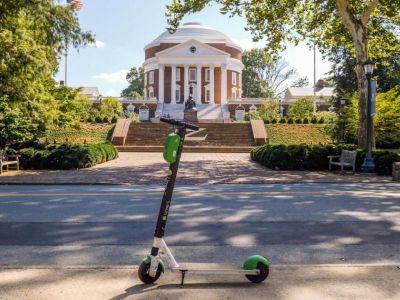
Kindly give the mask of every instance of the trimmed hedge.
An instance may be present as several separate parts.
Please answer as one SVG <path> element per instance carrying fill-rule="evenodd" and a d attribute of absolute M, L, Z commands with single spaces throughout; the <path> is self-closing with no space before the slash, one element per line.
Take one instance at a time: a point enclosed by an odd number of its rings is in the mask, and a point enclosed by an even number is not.
<path fill-rule="evenodd" d="M 360 172 L 365 156 L 365 151 L 358 149 L 356 145 L 303 145 L 265 145 L 255 148 L 251 152 L 251 159 L 274 170 L 329 170 L 329 160 L 328 156 L 333 155 L 340 155 L 342 149 L 347 150 L 357 151 L 356 166 L 356 170 Z M 391 175 L 392 169 L 392 163 L 396 161 L 400 161 L 400 155 L 394 152 L 377 150 L 372 152 L 376 167 L 376 172 L 380 175 Z"/>
<path fill-rule="evenodd" d="M 14 149 L 20 154 L 20 164 L 22 169 L 54 169 L 63 170 L 85 168 L 91 167 L 97 164 L 112 160 L 118 157 L 118 151 L 110 142 L 105 143 L 81 145 L 82 144 L 64 144 L 58 145 L 52 144 L 47 146 L 42 144 L 37 147 L 22 148 L 22 150 L 18 144 Z"/>

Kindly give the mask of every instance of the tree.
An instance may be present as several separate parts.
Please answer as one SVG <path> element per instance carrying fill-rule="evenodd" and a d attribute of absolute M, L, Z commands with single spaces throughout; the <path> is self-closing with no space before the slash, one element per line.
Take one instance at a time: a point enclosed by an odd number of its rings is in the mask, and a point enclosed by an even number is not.
<path fill-rule="evenodd" d="M 350 51 L 339 46 L 329 58 L 332 63 L 332 69 L 330 73 L 333 82 L 339 97 L 348 97 L 354 94 L 357 90 L 357 79 L 354 75 L 354 71 L 356 67 L 356 60 L 352 55 Z M 394 88 L 399 83 L 400 73 L 400 53 L 394 53 L 391 55 L 375 62 L 374 71 L 374 76 L 378 83 L 378 92 L 386 92 Z"/>
<path fill-rule="evenodd" d="M 376 117 L 375 121 L 376 135 L 376 142 L 378 147 L 387 148 L 400 148 L 400 85 L 399 85 L 385 93 L 378 93 L 377 98 Z"/>
<path fill-rule="evenodd" d="M 213 2 L 221 5 L 220 11 L 225 14 L 245 16 L 247 20 L 247 27 L 252 33 L 257 41 L 266 37 L 266 50 L 276 54 L 285 48 L 285 42 L 292 42 L 297 44 L 302 40 L 307 40 L 309 44 L 315 44 L 324 55 L 331 53 L 333 49 L 341 46 L 349 50 L 356 63 L 357 88 L 359 97 L 359 104 L 358 111 L 359 119 L 358 140 L 359 146 L 366 147 L 366 120 L 367 86 L 366 79 L 363 69 L 363 63 L 367 60 L 368 56 L 372 59 L 380 59 L 400 51 L 400 38 L 398 34 L 400 27 L 399 17 L 400 5 L 400 0 L 365 0 L 361 1 L 349 0 L 305 0 L 301 1 L 291 0 L 280 1 L 270 0 L 259 1 L 247 0 L 173 0 L 171 4 L 167 6 L 167 14 L 170 31 L 174 31 L 178 26 L 184 15 L 202 10 L 206 6 Z"/>
<path fill-rule="evenodd" d="M 129 86 L 121 92 L 121 96 L 124 97 L 141 97 L 143 96 L 144 84 L 144 69 L 141 67 L 138 68 L 134 67 L 128 72 L 126 78 L 129 84 Z"/>
<path fill-rule="evenodd" d="M 34 100 L 38 94 L 43 94 L 50 88 L 49 83 L 55 84 L 53 78 L 58 68 L 58 61 L 68 45 L 79 47 L 94 42 L 93 36 L 88 32 L 81 31 L 78 18 L 71 7 L 58 5 L 52 0 L 15 0 L 13 1 L 0 1 L 0 95 L 7 96 L 8 101 L 25 103 Z"/>
<path fill-rule="evenodd" d="M 0 97 L 0 149 L 4 149 L 8 145 L 15 142 L 29 140 L 34 138 L 38 133 L 38 124 L 32 123 L 31 119 L 22 112 L 18 107 L 14 107 L 10 106 L 8 99 L 5 97 Z"/>
<path fill-rule="evenodd" d="M 314 103 L 312 98 L 308 97 L 302 97 L 304 98 L 300 98 L 290 105 L 287 113 L 288 117 L 294 119 L 298 119 L 311 118 L 313 114 L 313 109 Z"/>
<path fill-rule="evenodd" d="M 303 76 L 305 77 L 301 77 L 295 80 L 291 85 L 291 87 L 307 87 L 309 85 L 309 81 L 307 76 Z"/>
<path fill-rule="evenodd" d="M 251 49 L 253 50 L 243 52 L 242 60 L 244 67 L 242 74 L 243 97 L 256 98 L 256 97 L 269 98 L 275 98 L 281 96 L 288 86 L 288 82 L 297 75 L 297 71 L 293 68 L 289 68 L 288 63 L 280 58 L 272 58 L 267 52 L 262 49 Z"/>
<path fill-rule="evenodd" d="M 103 118 L 107 118 L 109 121 L 113 118 L 121 116 L 123 112 L 123 107 L 121 103 L 121 102 L 116 99 L 111 97 L 104 98 L 101 102 L 99 109 L 99 115 Z"/>

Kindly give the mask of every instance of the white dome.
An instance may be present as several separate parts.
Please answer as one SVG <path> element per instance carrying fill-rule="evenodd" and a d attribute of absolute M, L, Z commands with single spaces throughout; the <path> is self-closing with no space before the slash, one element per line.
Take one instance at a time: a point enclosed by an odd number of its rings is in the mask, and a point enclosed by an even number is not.
<path fill-rule="evenodd" d="M 159 36 L 153 41 L 144 48 L 147 49 L 160 44 L 161 43 L 182 43 L 194 39 L 199 41 L 203 43 L 222 43 L 227 45 L 238 49 L 242 51 L 241 47 L 235 43 L 223 33 L 214 29 L 196 22 L 189 22 L 191 23 L 186 23 L 179 27 L 174 34 L 170 34 L 167 30 Z"/>

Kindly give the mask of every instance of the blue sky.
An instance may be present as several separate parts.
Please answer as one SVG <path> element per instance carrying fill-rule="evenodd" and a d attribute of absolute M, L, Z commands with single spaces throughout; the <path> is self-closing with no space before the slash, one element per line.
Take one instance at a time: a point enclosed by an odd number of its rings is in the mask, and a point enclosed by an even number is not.
<path fill-rule="evenodd" d="M 95 34 L 97 41 L 97 47 L 90 47 L 77 50 L 71 49 L 69 53 L 68 66 L 68 86 L 98 86 L 102 95 L 118 96 L 123 88 L 127 86 L 125 78 L 126 72 L 133 66 L 140 66 L 144 60 L 144 53 L 143 48 L 165 30 L 167 26 L 165 14 L 165 5 L 170 2 L 166 0 L 82 0 L 84 5 L 82 10 L 78 12 L 81 25 L 85 30 L 90 30 Z M 246 24 L 244 19 L 238 17 L 232 18 L 219 14 L 217 5 L 207 8 L 201 12 L 185 17 L 184 22 L 193 21 L 199 22 L 223 32 L 247 50 L 255 46 L 261 47 L 261 43 L 253 44 L 250 32 L 243 30 Z M 295 47 L 289 44 L 287 50 L 281 56 L 293 67 L 297 69 L 301 76 L 307 76 L 311 85 L 313 78 L 313 54 L 305 44 Z M 322 59 L 318 53 L 317 58 L 317 79 L 323 77 L 330 68 L 330 64 Z M 57 81 L 64 78 L 64 62 L 61 60 Z"/>

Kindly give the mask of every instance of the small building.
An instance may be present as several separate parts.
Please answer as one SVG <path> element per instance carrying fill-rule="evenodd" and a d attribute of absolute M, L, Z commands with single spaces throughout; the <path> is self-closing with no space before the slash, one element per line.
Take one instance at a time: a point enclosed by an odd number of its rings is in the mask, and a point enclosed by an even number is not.
<path fill-rule="evenodd" d="M 101 95 L 97 87 L 81 87 L 81 92 L 80 90 L 79 94 L 86 96 L 87 98 L 93 102 L 99 102 L 101 97 Z"/>
<path fill-rule="evenodd" d="M 328 110 L 328 107 L 331 105 L 330 102 L 335 95 L 335 88 L 331 87 L 325 87 L 325 82 L 321 78 L 316 84 L 314 88 L 312 87 L 308 88 L 298 87 L 291 87 L 286 90 L 284 98 L 282 102 L 285 108 L 299 99 L 306 97 L 310 98 L 314 98 L 314 92 L 317 106 L 319 110 Z"/>

